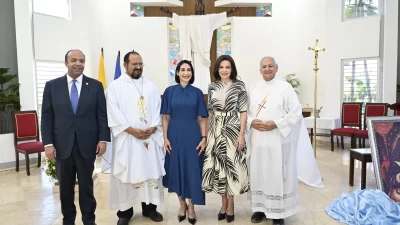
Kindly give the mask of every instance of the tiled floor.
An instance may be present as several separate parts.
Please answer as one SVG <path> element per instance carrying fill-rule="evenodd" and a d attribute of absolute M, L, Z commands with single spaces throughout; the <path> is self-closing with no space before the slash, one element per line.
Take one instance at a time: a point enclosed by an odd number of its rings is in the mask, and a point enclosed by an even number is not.
<path fill-rule="evenodd" d="M 26 175 L 24 167 L 18 173 L 13 170 L 0 172 L 0 224 L 19 225 L 62 225 L 62 217 L 58 195 L 52 193 L 52 184 L 41 168 L 31 168 L 31 177 Z M 339 223 L 327 216 L 324 210 L 333 200 L 354 190 L 360 188 L 360 163 L 356 160 L 355 187 L 348 186 L 349 156 L 348 151 L 339 149 L 331 153 L 328 143 L 321 143 L 317 150 L 317 159 L 324 182 L 325 188 L 321 189 L 313 188 L 300 183 L 299 186 L 302 211 L 298 214 L 285 220 L 287 225 L 331 225 Z M 117 221 L 116 212 L 108 209 L 108 198 L 109 174 L 99 174 L 100 182 L 95 189 L 95 195 L 97 202 L 96 221 L 98 225 L 115 225 Z M 178 224 L 177 217 L 179 206 L 176 195 L 165 192 L 166 203 L 158 208 L 164 216 L 164 221 L 160 223 L 155 223 L 141 216 L 141 209 L 139 205 L 134 206 L 135 214 L 130 224 L 140 225 L 155 224 L 164 224 L 173 225 Z M 227 224 L 226 220 L 217 222 L 216 216 L 220 208 L 220 196 L 209 193 L 206 197 L 206 206 L 196 207 L 196 212 L 198 220 L 197 225 Z M 242 225 L 253 224 L 249 221 L 252 214 L 246 194 L 235 198 L 235 221 L 231 224 Z M 367 188 L 376 188 L 372 165 L 368 163 L 367 176 Z M 76 224 L 82 224 L 78 210 Z M 76 205 L 79 210 L 78 194 L 76 194 Z M 273 224 L 270 220 L 260 224 Z M 189 224 L 187 219 L 179 224 Z"/>

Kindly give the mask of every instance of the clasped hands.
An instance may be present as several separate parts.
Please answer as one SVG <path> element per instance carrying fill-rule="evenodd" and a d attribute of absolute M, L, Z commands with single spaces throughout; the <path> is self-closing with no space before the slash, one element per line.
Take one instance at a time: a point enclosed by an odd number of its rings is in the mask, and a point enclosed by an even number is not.
<path fill-rule="evenodd" d="M 132 129 L 132 132 L 129 133 L 138 139 L 141 140 L 145 140 L 149 138 L 152 134 L 156 132 L 157 128 L 156 127 L 152 127 L 144 130 L 140 129 Z"/>
<path fill-rule="evenodd" d="M 254 119 L 251 124 L 252 125 L 250 126 L 259 131 L 270 131 L 276 129 L 277 127 L 274 121 L 268 121 L 264 122 L 258 119 Z"/>

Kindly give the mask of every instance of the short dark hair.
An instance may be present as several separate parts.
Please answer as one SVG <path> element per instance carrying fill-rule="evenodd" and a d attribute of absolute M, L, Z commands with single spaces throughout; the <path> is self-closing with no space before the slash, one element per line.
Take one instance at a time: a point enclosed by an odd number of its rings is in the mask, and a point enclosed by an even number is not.
<path fill-rule="evenodd" d="M 85 59 L 85 55 L 81 50 L 77 49 L 73 49 L 68 51 L 67 52 L 65 55 L 65 62 L 68 62 L 68 56 L 70 52 L 75 51 L 80 51 L 83 55 Z"/>
<path fill-rule="evenodd" d="M 193 84 L 195 79 L 195 72 L 194 70 L 191 62 L 187 60 L 184 60 L 180 61 L 177 65 L 175 73 L 175 81 L 176 83 L 180 83 L 180 79 L 178 75 L 178 71 L 179 72 L 181 67 L 183 64 L 187 64 L 189 65 L 191 69 L 192 75 L 191 79 L 189 80 L 189 84 Z"/>
<path fill-rule="evenodd" d="M 221 55 L 217 60 L 214 67 L 214 71 L 213 73 L 215 80 L 219 81 L 221 78 L 219 74 L 219 67 L 222 61 L 229 61 L 231 65 L 231 72 L 230 79 L 235 82 L 237 81 L 238 74 L 236 66 L 234 61 L 232 57 L 228 55 Z"/>
<path fill-rule="evenodd" d="M 128 64 L 129 63 L 129 59 L 130 55 L 139 55 L 140 57 L 140 54 L 134 50 L 131 51 L 127 53 L 126 54 L 124 57 L 124 62 Z"/>

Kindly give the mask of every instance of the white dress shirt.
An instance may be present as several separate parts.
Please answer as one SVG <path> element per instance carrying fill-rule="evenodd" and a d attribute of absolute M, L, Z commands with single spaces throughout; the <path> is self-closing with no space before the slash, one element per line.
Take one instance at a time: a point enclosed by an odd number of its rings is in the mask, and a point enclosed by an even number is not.
<path fill-rule="evenodd" d="M 80 95 L 82 84 L 83 75 L 82 74 L 76 79 L 77 81 L 75 82 L 78 92 L 78 100 Z M 68 85 L 69 95 L 71 98 L 71 93 L 73 82 L 73 78 L 71 78 L 67 73 L 67 79 Z"/>

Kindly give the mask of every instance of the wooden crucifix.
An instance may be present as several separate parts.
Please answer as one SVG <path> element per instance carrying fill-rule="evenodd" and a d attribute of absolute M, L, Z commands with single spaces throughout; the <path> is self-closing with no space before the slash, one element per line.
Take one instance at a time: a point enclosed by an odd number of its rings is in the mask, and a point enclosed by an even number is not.
<path fill-rule="evenodd" d="M 203 15 L 206 16 L 210 14 L 217 14 L 223 12 L 230 16 L 234 15 L 240 17 L 240 16 L 251 17 L 256 17 L 256 7 L 240 7 L 240 11 L 238 7 L 215 7 L 215 0 L 183 0 L 183 7 L 145 7 L 145 17 L 164 17 L 162 16 L 173 17 L 174 13 L 179 16 L 199 15 L 199 16 Z M 211 64 L 209 68 L 210 78 L 213 82 L 214 78 L 213 74 L 214 66 L 217 56 L 217 36 L 216 31 L 214 31 L 210 50 L 209 48 L 209 53 Z"/>
<path fill-rule="evenodd" d="M 204 0 L 196 0 L 195 11 L 195 15 L 205 15 L 205 13 Z M 168 8 L 164 7 L 160 7 L 160 10 L 165 13 L 172 17 L 173 14 Z M 239 9 L 239 7 L 237 6 L 232 8 L 228 11 L 227 10 L 227 15 L 229 15 L 233 13 L 238 11 Z"/>

